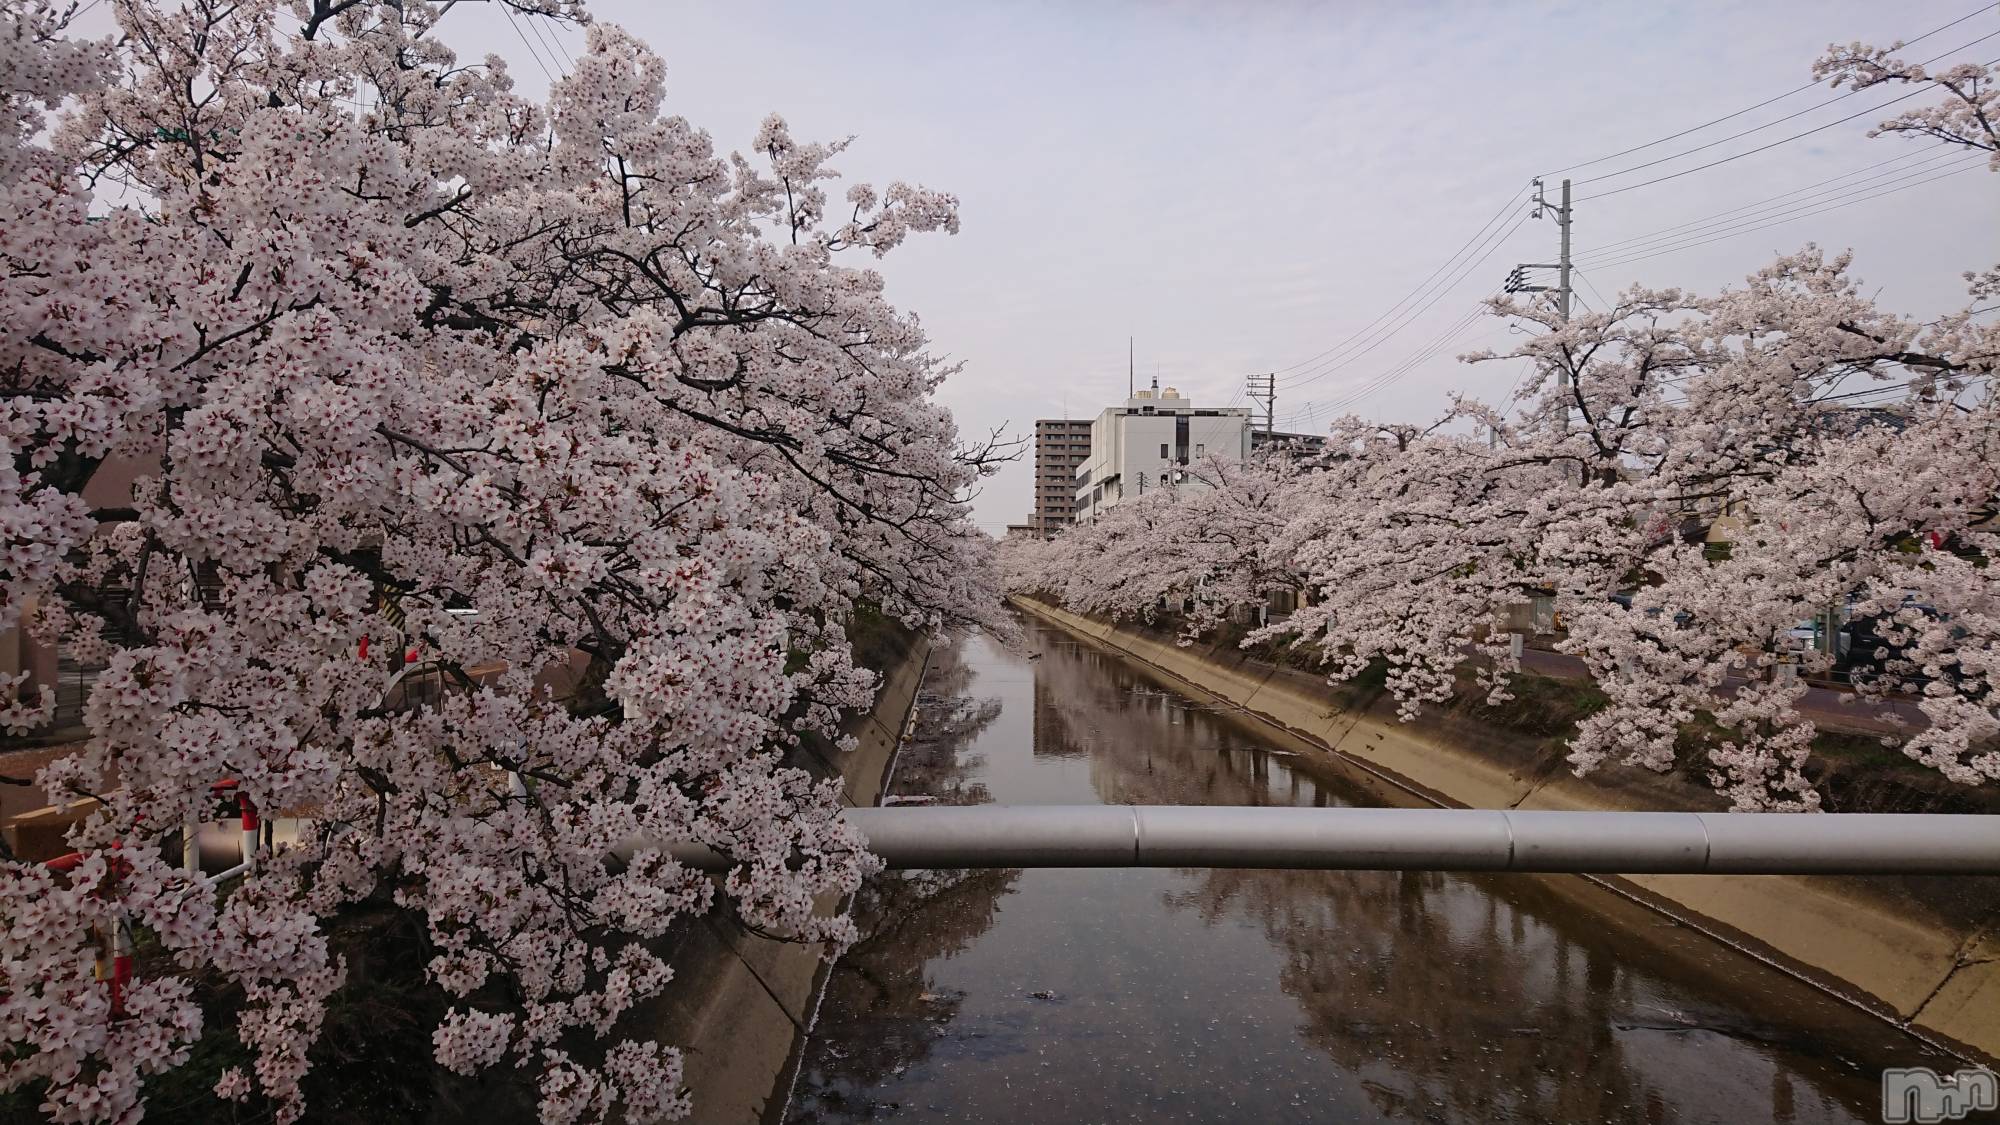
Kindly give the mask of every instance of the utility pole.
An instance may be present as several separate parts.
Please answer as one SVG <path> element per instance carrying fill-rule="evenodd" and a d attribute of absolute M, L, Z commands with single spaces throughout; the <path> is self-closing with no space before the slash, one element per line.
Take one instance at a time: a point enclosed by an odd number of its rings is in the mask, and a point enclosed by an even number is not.
<path fill-rule="evenodd" d="M 1572 298 L 1571 225 L 1571 181 L 1566 177 L 1561 184 L 1561 203 L 1557 218 L 1560 231 L 1559 286 L 1559 310 L 1562 321 L 1566 324 L 1570 316 Z"/>
<path fill-rule="evenodd" d="M 1504 287 L 1507 293 L 1555 291 L 1560 323 L 1567 325 L 1570 318 L 1572 305 L 1571 219 L 1571 181 L 1566 178 L 1561 182 L 1560 205 L 1551 205 L 1547 199 L 1543 181 L 1537 177 L 1533 182 L 1534 192 L 1532 218 L 1542 218 L 1545 211 L 1554 213 L 1559 229 L 1560 243 L 1558 262 L 1553 264 L 1527 263 L 1517 265 L 1507 278 Z M 1530 269 L 1557 269 L 1558 284 L 1555 288 L 1527 284 L 1526 273 Z M 1560 396 L 1564 399 L 1563 418 L 1566 431 L 1569 415 L 1567 400 L 1570 373 L 1567 367 L 1558 367 L 1558 387 Z"/>
<path fill-rule="evenodd" d="M 1509 274 L 1504 285 L 1505 292 L 1512 293 L 1556 292 L 1560 320 L 1566 324 L 1570 317 L 1572 302 L 1571 221 L 1571 181 L 1566 179 L 1561 182 L 1560 206 L 1549 204 L 1542 181 L 1538 178 L 1534 181 L 1535 193 L 1531 218 L 1541 218 L 1545 212 L 1554 213 L 1561 237 L 1558 263 L 1519 263 Z M 1530 269 L 1554 269 L 1558 271 L 1558 285 L 1554 287 L 1527 284 L 1526 273 Z"/>
<path fill-rule="evenodd" d="M 1266 408 L 1266 429 L 1267 443 L 1271 441 L 1274 431 L 1275 385 L 1275 372 L 1247 376 L 1247 397 L 1254 402 L 1261 401 Z"/>

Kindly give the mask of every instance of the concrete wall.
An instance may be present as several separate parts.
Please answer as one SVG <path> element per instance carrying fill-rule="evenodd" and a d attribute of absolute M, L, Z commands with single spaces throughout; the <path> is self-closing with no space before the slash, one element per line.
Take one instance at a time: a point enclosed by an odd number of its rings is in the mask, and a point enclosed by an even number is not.
<path fill-rule="evenodd" d="M 685 1049 L 685 1081 L 695 1101 L 693 1120 L 720 1125 L 752 1125 L 775 1116 L 789 1090 L 791 1075 L 817 1007 L 827 965 L 814 948 L 757 937 L 727 918 L 712 913 L 685 929 L 671 959 L 677 975 L 662 998 L 638 1016 L 650 1037 Z M 909 722 L 929 652 L 928 637 L 912 636 L 902 646 L 902 655 L 881 670 L 885 681 L 872 711 L 848 724 L 860 747 L 837 758 L 823 748 L 805 750 L 794 762 L 820 775 L 842 777 L 844 801 L 851 806 L 876 805 L 892 759 Z M 819 905 L 830 914 L 843 904 L 829 897 Z"/>
<path fill-rule="evenodd" d="M 1995 915 L 1992 880 L 1898 880 L 1877 878 L 1636 875 L 1606 881 L 1648 903 L 1930 1037 L 1945 1039 L 1988 1061 L 2000 1058 L 2000 915 Z M 1636 769 L 1605 771 L 1596 782 L 1547 768 L 1547 759 L 1532 742 L 1436 722 L 1404 724 L 1341 696 L 1320 676 L 1265 664 L 1234 650 L 1176 646 L 1170 639 L 1074 614 L 1040 601 L 1016 598 L 1014 604 L 1043 620 L 1148 666 L 1200 697 L 1228 705 L 1363 770 L 1385 803 L 1480 808 L 1624 810 L 1703 808 L 1702 803 L 1658 776 Z"/>

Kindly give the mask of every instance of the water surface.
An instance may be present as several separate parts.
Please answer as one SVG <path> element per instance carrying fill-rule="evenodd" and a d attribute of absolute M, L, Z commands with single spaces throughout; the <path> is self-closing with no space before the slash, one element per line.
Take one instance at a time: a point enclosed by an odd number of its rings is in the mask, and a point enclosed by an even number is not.
<path fill-rule="evenodd" d="M 856 902 L 864 940 L 834 968 L 785 1119 L 790 1122 L 1304 1122 L 1308 1121 L 1879 1122 L 1879 1073 L 1884 1066 L 1956 1066 L 1914 1040 L 1743 955 L 1573 878 L 1509 875 L 1117 869 L 884 873 Z M 1332 767 L 1278 748 L 1248 728 L 1158 686 L 1118 660 L 1031 621 L 1014 651 L 978 636 L 936 653 L 919 704 L 919 730 L 897 764 L 892 793 L 948 803 L 1155 803 L 1335 806 L 1365 803 L 1365 791 Z"/>

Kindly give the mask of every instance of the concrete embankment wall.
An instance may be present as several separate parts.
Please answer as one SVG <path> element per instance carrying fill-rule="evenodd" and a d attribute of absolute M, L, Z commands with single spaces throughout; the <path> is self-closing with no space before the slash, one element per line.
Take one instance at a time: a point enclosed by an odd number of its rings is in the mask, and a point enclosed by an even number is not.
<path fill-rule="evenodd" d="M 1750 876 L 1635 875 L 1608 880 L 1621 890 L 1933 1038 L 1948 1041 L 1989 1062 L 2000 1054 L 2000 880 Z M 1400 724 L 1391 710 L 1338 693 L 1322 676 L 1267 664 L 1234 649 L 1177 646 L 1171 638 L 1075 614 L 1038 600 L 1015 598 L 1017 607 L 1059 628 L 1137 661 L 1197 696 L 1226 705 L 1358 768 L 1385 803 L 1480 808 L 1615 810 L 1716 808 L 1706 795 L 1639 769 L 1608 769 L 1583 780 L 1552 764 L 1544 742 L 1436 719 Z"/>
<path fill-rule="evenodd" d="M 647 1036 L 685 1049 L 685 1082 L 695 1102 L 693 1120 L 720 1125 L 750 1125 L 765 1120 L 785 1095 L 797 1049 L 811 1024 L 827 966 L 816 948 L 762 938 L 716 912 L 687 926 L 670 958 L 676 973 L 665 994 L 642 1018 Z M 875 662 L 885 681 L 872 710 L 847 724 L 860 746 L 841 755 L 824 747 L 804 749 L 791 762 L 822 777 L 840 776 L 846 805 L 874 806 L 920 689 L 930 644 L 925 635 L 899 634 L 886 643 L 886 658 Z M 830 898 L 819 905 L 828 914 L 841 905 Z"/>

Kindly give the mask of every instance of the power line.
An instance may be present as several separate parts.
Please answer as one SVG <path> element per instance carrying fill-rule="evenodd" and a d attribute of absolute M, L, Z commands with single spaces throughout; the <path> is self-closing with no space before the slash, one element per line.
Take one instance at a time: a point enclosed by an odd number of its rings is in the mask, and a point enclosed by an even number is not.
<path fill-rule="evenodd" d="M 1813 402 L 1841 400 L 1904 389 L 1924 380 L 1918 379 L 1899 384 L 1870 387 L 1837 395 L 1825 393 L 1806 399 Z M 1828 393 L 1854 373 L 1850 371 L 1835 371 L 1805 377 L 1806 385 Z M 1705 372 L 1695 371 L 1682 375 L 1660 378 L 1651 381 L 1651 387 L 1662 390 L 1688 383 L 1701 376 Z M 1689 400 L 1683 391 L 1681 398 L 1666 398 L 1663 392 L 1661 403 L 1668 406 L 1686 406 Z M 1964 388 L 1992 377 L 1988 374 L 1979 374 L 1959 380 Z"/>
<path fill-rule="evenodd" d="M 575 58 L 554 34 L 552 30 L 545 27 L 543 18 L 529 18 L 528 23 L 529 28 L 548 49 L 551 58 L 555 58 L 558 53 L 569 62 L 568 70 L 575 69 Z M 558 68 L 567 77 L 569 73 L 558 64 Z"/>
<path fill-rule="evenodd" d="M 1305 360 L 1276 370 L 1280 376 L 1307 367 L 1349 347 L 1364 337 L 1377 325 L 1396 314 L 1403 306 L 1426 290 L 1431 282 L 1492 229 L 1494 224 L 1504 219 L 1510 210 L 1526 193 L 1530 185 L 1524 183 L 1481 227 L 1403 298 L 1353 335 Z"/>
<path fill-rule="evenodd" d="M 1720 219 L 1735 221 L 1747 213 L 1771 209 L 1771 205 L 1791 207 L 1813 196 L 1828 193 L 1814 190 L 1842 180 L 1849 180 L 1887 165 L 1915 163 L 1912 167 L 1937 163 L 1957 154 L 1948 149 L 1929 151 L 1915 149 L 1820 181 L 1664 228 L 1593 247 L 1583 257 L 1606 257 L 1629 250 L 1639 244 L 1671 237 L 1683 237 Z M 1833 189 L 1837 193 L 1898 175 L 1911 169 L 1903 168 L 1879 173 Z"/>
<path fill-rule="evenodd" d="M 1579 202 L 1599 199 L 1649 186 L 1712 168 L 1763 152 L 1789 142 L 1859 118 L 1876 114 L 1892 105 L 1929 92 L 1923 86 L 1873 107 L 1740 153 L 1701 165 L 1623 187 L 1603 191 L 1582 198 Z M 1984 64 L 1991 67 L 2000 58 Z"/>
<path fill-rule="evenodd" d="M 1646 143 L 1544 173 L 1542 178 L 1552 178 L 1561 173 L 1591 166 L 1650 148 L 1734 119 L 1820 85 L 1820 80 L 1815 80 L 1750 106 Z M 1903 47 L 1911 46 L 1992 9 L 1992 4 L 1985 3 L 1956 19 L 1902 43 Z"/>
<path fill-rule="evenodd" d="M 1446 346 L 1457 339 L 1484 311 L 1482 307 L 1475 307 L 1424 348 L 1365 384 L 1328 404 L 1328 410 L 1343 410 L 1365 400 L 1399 380 L 1417 367 L 1433 358 Z"/>
<path fill-rule="evenodd" d="M 1495 234 L 1488 242 L 1478 257 L 1469 261 L 1449 279 L 1435 289 L 1424 303 L 1411 309 L 1399 320 L 1365 346 L 1328 364 L 1323 364 L 1311 374 L 1297 378 L 1285 385 L 1289 390 L 1313 382 L 1350 365 L 1392 338 L 1436 304 L 1498 250 L 1529 219 L 1525 212 L 1511 224 Z"/>
<path fill-rule="evenodd" d="M 1848 402 L 1863 398 L 1884 395 L 1891 395 L 1915 385 L 1921 380 L 1912 380 L 1904 383 L 1868 387 L 1860 390 L 1838 394 L 1808 394 L 1801 400 L 1808 403 Z M 1960 386 L 1953 396 L 1970 389 L 1993 376 L 1981 374 L 1959 380 Z M 1658 404 L 1667 407 L 1687 407 L 1691 401 L 1685 394 L 1677 398 L 1669 398 L 1663 394 Z M 1829 391 L 1845 376 L 1824 376 L 1817 380 Z M 1854 402 L 1853 405 L 1882 405 L 1891 400 L 1883 399 L 1875 403 Z M 1671 382 L 1685 382 L 1684 378 L 1676 380 L 1661 380 L 1661 385 Z"/>
<path fill-rule="evenodd" d="M 1717 232 L 1746 231 L 1839 206 L 1876 194 L 1887 194 L 1882 190 L 1893 184 L 1912 186 L 1928 181 L 1919 177 L 1936 177 L 1941 169 L 1965 167 L 1984 160 L 1984 156 L 1947 152 L 1940 154 L 1948 158 L 1945 162 L 1927 161 L 1930 166 L 1901 171 L 1896 175 L 1874 177 L 1842 188 L 1832 193 L 1813 193 L 1824 198 L 1803 197 L 1774 209 L 1758 208 L 1771 213 L 1759 215 L 1751 212 L 1719 222 L 1696 226 L 1675 234 L 1627 240 L 1627 246 L 1616 245 L 1591 251 L 1586 257 L 1602 265 L 1613 259 L 1628 259 L 1671 244 L 1676 245 Z"/>
<path fill-rule="evenodd" d="M 1577 184 L 1586 184 L 1620 176 L 1653 167 L 1742 138 L 1805 115 L 1864 92 L 1864 88 L 1856 87 L 1827 100 L 1746 130 L 1678 152 L 1620 170 L 1578 180 Z M 1995 31 L 1932 58 L 1922 61 L 1925 65 L 2000 35 L 2000 31 Z M 1866 115 L 1903 99 L 1897 98 L 1876 107 L 1818 128 L 1822 129 L 1857 117 Z M 1906 97 L 1922 91 L 1920 88 Z"/>
<path fill-rule="evenodd" d="M 1286 420 L 1287 427 L 1312 418 L 1324 411 L 1340 410 L 1372 396 L 1435 355 L 1445 346 L 1457 338 L 1484 311 L 1483 301 L 1409 356 L 1369 380 L 1361 386 L 1323 402 L 1312 403 Z M 1493 290 L 1486 295 L 1490 298 L 1498 291 Z"/>
<path fill-rule="evenodd" d="M 1833 202 L 1801 213 L 1771 217 L 1769 221 L 1750 226 L 1726 230 L 1712 236 L 1608 261 L 1593 261 L 1592 268 L 1604 269 L 1681 251 L 1822 214 L 1976 170 L 1985 162 L 1983 158 L 1975 158 L 1952 170 L 1909 183 L 1838 202 Z"/>
<path fill-rule="evenodd" d="M 1586 286 L 1607 312 L 1613 307 L 1611 302 L 1605 300 L 1595 288 L 1594 283 L 1586 276 L 1580 268 L 1572 264 L 1572 270 L 1578 277 L 1584 281 Z"/>
<path fill-rule="evenodd" d="M 1518 400 L 1521 388 L 1529 376 L 1537 370 L 1537 366 L 1532 359 L 1526 359 L 1520 372 L 1511 386 L 1508 395 L 1505 406 L 1510 406 Z"/>
<path fill-rule="evenodd" d="M 1448 280 L 1436 287 L 1426 302 L 1408 310 L 1400 319 L 1362 348 L 1319 366 L 1309 374 L 1301 374 L 1288 382 L 1282 382 L 1283 388 L 1292 388 L 1320 380 L 1371 352 L 1395 336 L 1440 300 L 1489 258 L 1528 220 L 1528 214 L 1521 212 L 1520 217 L 1487 238 L 1480 256 L 1469 261 Z M 1379 315 L 1375 322 L 1382 320 Z"/>
<path fill-rule="evenodd" d="M 1298 363 L 1278 369 L 1278 375 L 1290 377 L 1283 380 L 1281 385 L 1288 390 L 1320 379 L 1350 364 L 1372 351 L 1404 329 L 1439 300 L 1474 268 L 1483 261 L 1520 226 L 1524 219 L 1502 229 L 1497 236 L 1489 237 L 1488 232 L 1501 222 L 1526 188 L 1516 191 L 1496 213 L 1410 292 L 1360 330 L 1336 344 Z M 1659 231 L 1619 242 L 1595 251 L 1599 255 L 1624 253 L 1642 248 L 1649 250 L 1648 254 L 1627 256 L 1611 261 L 1600 260 L 1597 265 L 1601 266 L 1622 264 L 1656 254 L 1661 254 L 1702 244 L 1702 242 L 1690 242 L 1683 246 L 1670 246 L 1656 249 L 1642 244 L 1671 241 L 1671 237 L 1684 237 L 1705 234 L 1712 229 L 1724 229 L 1720 227 L 1703 228 L 1703 224 L 1737 213 L 1738 219 L 1723 227 L 1740 225 L 1740 220 L 1752 217 L 1738 214 L 1746 211 L 1771 210 L 1763 204 L 1775 203 L 1824 184 L 1836 182 L 1902 159 L 1898 157 L 1871 165 L 1859 170 L 1767 199 Z M 1696 167 L 1665 175 L 1640 183 L 1598 192 L 1579 201 L 1604 197 L 1647 186 L 1710 168 L 1755 154 L 1824 130 L 1861 116 L 1879 112 L 1894 104 L 1924 91 L 1914 90 L 1902 96 L 1879 104 L 1868 110 L 1794 134 L 1762 146 Z M 1856 94 L 1860 90 L 1850 90 L 1815 105 L 1721 139 L 1628 168 L 1591 177 L 1581 182 L 1593 182 L 1613 178 L 1655 166 L 1741 138 L 1796 118 Z M 1650 142 L 1557 170 L 1557 172 L 1592 166 L 1653 147 L 1739 117 L 1821 84 L 1815 81 L 1746 108 Z M 1902 43 L 1898 49 L 1922 41 L 1969 20 L 1990 9 L 1990 5 L 1982 4 L 1979 8 Z M 1434 283 L 1472 249 L 1483 247 L 1483 251 L 1477 257 L 1457 266 L 1456 274 L 1433 293 Z M 1407 368 L 1398 366 L 1376 378 L 1380 385 L 1386 385 Z M 1985 41 L 2000 33 L 1995 31 L 1944 53 L 1948 55 Z M 1796 218 L 1804 218 L 1824 211 L 1810 211 L 1805 213 L 1776 218 L 1763 225 L 1774 225 Z M 1358 397 L 1348 396 L 1342 401 L 1358 401 L 1380 388 L 1372 382 L 1367 389 L 1358 392 Z M 1760 225 L 1754 225 L 1716 237 L 1727 237 L 1735 233 L 1745 233 L 1764 228 Z M 1812 197 L 1808 196 L 1790 199 L 1783 206 L 1794 206 L 1805 203 Z M 1462 324 L 1469 321 L 1469 317 L 1447 330 L 1447 335 L 1462 329 Z M 1385 322 L 1392 322 L 1373 339 L 1368 339 Z M 1417 301 L 1422 302 L 1399 318 L 1399 311 L 1407 308 Z M 1872 185 L 1862 184 L 1847 184 L 1842 191 Z M 1859 203 L 1862 199 L 1877 197 L 1871 195 L 1849 201 Z M 1609 302 L 1605 302 L 1601 294 L 1597 294 L 1599 301 L 1609 307 Z M 1240 391 L 1230 399 L 1232 405 L 1240 396 Z M 1824 209 L 1830 210 L 1847 204 L 1841 203 Z M 1761 224 L 1770 216 L 1764 216 L 1757 219 Z M 1586 282 L 1596 294 L 1594 283 Z M 1822 200 L 1812 204 L 1816 206 L 1826 201 Z M 1365 340 L 1370 341 L 1355 350 Z M 1936 61 L 1935 57 L 1924 63 Z M 1470 315 L 1477 316 L 1477 309 Z M 1703 241 L 1715 241 L 1712 237 Z M 1319 408 L 1313 407 L 1308 414 Z M 1428 292 L 1429 299 L 1423 299 Z"/>
<path fill-rule="evenodd" d="M 510 5 L 503 2 L 499 6 L 516 35 L 527 48 L 551 86 L 555 85 L 557 81 L 555 74 L 541 52 L 522 30 Z"/>
<path fill-rule="evenodd" d="M 1893 393 L 1906 390 L 1921 383 L 1928 382 L 1934 386 L 1941 381 L 1937 379 L 1929 380 L 1912 380 L 1904 383 L 1885 386 L 1877 386 L 1837 395 L 1829 395 L 1811 400 L 1815 402 L 1838 401 Z M 1989 374 L 1977 374 L 1958 380 L 1958 386 L 1952 397 L 1994 377 Z"/>

